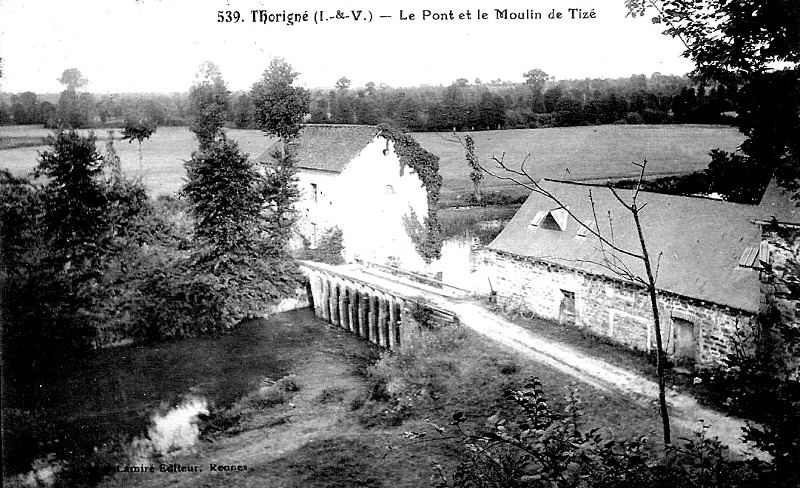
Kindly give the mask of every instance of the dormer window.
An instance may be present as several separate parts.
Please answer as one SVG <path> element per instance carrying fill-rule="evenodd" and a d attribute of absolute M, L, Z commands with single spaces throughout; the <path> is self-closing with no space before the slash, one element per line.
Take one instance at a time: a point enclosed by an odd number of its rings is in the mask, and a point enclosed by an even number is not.
<path fill-rule="evenodd" d="M 538 211 L 531 223 L 532 226 L 550 230 L 565 231 L 566 229 L 568 218 L 569 216 L 565 208 L 559 208 L 548 211 Z"/>
<path fill-rule="evenodd" d="M 558 208 L 548 211 L 538 211 L 531 222 L 531 226 L 536 227 L 540 227 L 545 229 L 561 231 L 565 232 L 569 215 L 565 208 Z"/>

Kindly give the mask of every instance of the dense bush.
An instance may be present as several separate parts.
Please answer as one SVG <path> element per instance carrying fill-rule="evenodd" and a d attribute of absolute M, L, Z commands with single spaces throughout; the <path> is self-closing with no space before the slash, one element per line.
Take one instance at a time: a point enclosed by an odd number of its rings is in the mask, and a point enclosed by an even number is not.
<path fill-rule="evenodd" d="M 581 421 L 582 414 L 579 400 L 574 392 L 569 395 L 563 412 L 552 410 L 537 378 L 531 377 L 522 388 L 510 389 L 505 396 L 508 407 L 486 416 L 483 425 L 474 425 L 463 412 L 456 412 L 451 423 L 454 434 L 465 446 L 465 456 L 449 480 L 440 475 L 437 486 L 476 487 L 621 487 L 756 487 L 765 486 L 757 470 L 745 463 L 730 460 L 717 440 L 705 438 L 705 427 L 678 446 L 669 449 L 663 458 L 652 452 L 646 435 L 631 441 L 606 440 L 594 430 L 584 430 Z M 440 433 L 447 435 L 444 428 L 439 428 Z"/>
<path fill-rule="evenodd" d="M 286 251 L 288 230 L 286 222 L 292 223 L 282 210 L 292 203 L 292 195 L 288 195 L 284 186 L 289 185 L 291 179 L 277 183 L 271 175 L 276 173 L 268 168 L 268 176 L 262 177 L 250 159 L 238 149 L 238 144 L 222 135 L 215 140 L 205 142 L 186 164 L 189 179 L 181 193 L 187 197 L 195 220 L 194 233 L 198 241 L 192 251 L 190 270 L 182 276 L 191 278 L 179 280 L 176 292 L 201 307 L 221 307 L 210 316 L 220 320 L 219 328 L 224 329 L 232 327 L 245 318 L 262 315 L 281 298 L 292 295 L 302 281 L 297 267 Z M 287 165 L 291 160 L 283 158 Z"/>
<path fill-rule="evenodd" d="M 4 172 L 0 177 L 0 278 L 4 371 L 11 391 L 24 397 L 38 377 L 49 375 L 53 368 L 63 367 L 73 357 L 101 344 L 101 337 L 115 337 L 119 335 L 109 329 L 121 323 L 118 311 L 127 295 L 123 292 L 132 270 L 127 264 L 153 229 L 145 216 L 149 204 L 140 184 L 124 179 L 115 165 L 112 142 L 104 156 L 96 150 L 94 135 L 83 136 L 68 130 L 49 139 L 52 148 L 41 153 L 37 172 L 47 177 L 45 184 L 37 185 Z"/>
<path fill-rule="evenodd" d="M 296 253 L 296 258 L 299 259 L 315 261 L 333 265 L 339 265 L 345 263 L 343 255 L 344 250 L 343 239 L 343 233 L 338 227 L 334 227 L 325 231 L 319 240 L 315 248 L 311 248 L 311 244 L 305 236 L 301 236 L 303 240 L 303 248 Z"/>
<path fill-rule="evenodd" d="M 786 328 L 775 308 L 771 307 L 760 318 L 759 327 L 752 330 L 737 330 L 737 347 L 725 359 L 724 366 L 702 372 L 701 378 L 711 397 L 732 413 L 750 420 L 744 431 L 744 439 L 772 456 L 773 460 L 767 467 L 767 474 L 776 486 L 798 486 L 800 482 L 800 469 L 796 461 L 800 455 L 800 380 L 793 371 L 796 366 L 792 345 L 797 343 L 796 331 Z"/>
<path fill-rule="evenodd" d="M 225 298 L 221 290 L 215 287 L 216 283 L 210 275 L 198 275 L 184 262 L 171 263 L 164 267 L 152 267 L 141 282 L 135 315 L 137 324 L 136 333 L 141 337 L 155 340 L 172 337 L 189 336 L 220 331 Z"/>
<path fill-rule="evenodd" d="M 379 360 L 367 370 L 367 377 L 372 385 L 370 398 L 361 406 L 361 418 L 363 423 L 369 426 L 380 425 L 398 425 L 407 420 L 444 409 L 459 408 L 475 414 L 490 406 L 512 382 L 518 369 L 516 357 L 499 354 L 496 349 L 487 348 L 484 342 L 462 327 L 451 325 L 437 325 L 432 321 L 428 322 L 429 314 L 423 306 L 403 314 L 403 346 L 397 351 L 382 353 Z"/>

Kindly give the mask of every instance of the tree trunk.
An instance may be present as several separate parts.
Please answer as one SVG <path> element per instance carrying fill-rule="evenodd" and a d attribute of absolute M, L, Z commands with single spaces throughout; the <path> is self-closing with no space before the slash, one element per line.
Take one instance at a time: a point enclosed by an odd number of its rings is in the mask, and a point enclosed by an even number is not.
<path fill-rule="evenodd" d="M 665 391 L 665 381 L 664 358 L 660 322 L 655 282 L 645 241 L 639 217 L 639 210 L 634 204 L 632 211 L 633 216 L 636 226 L 641 246 L 643 259 L 648 281 L 648 290 L 650 298 L 653 316 L 656 339 L 657 359 L 656 358 L 659 392 L 659 404 L 662 421 L 664 444 L 668 446 L 671 442 L 669 416 L 666 402 Z"/>

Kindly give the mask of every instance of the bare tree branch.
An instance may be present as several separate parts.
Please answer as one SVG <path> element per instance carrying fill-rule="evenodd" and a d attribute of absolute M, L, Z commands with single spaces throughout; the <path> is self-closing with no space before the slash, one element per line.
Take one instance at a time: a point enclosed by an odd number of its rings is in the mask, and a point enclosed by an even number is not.
<path fill-rule="evenodd" d="M 616 252 L 635 258 L 641 259 L 640 255 L 619 247 L 607 239 L 601 233 L 587 225 L 558 199 L 557 197 L 545 189 L 538 183 L 534 177 L 524 170 L 524 165 L 532 154 L 526 155 L 521 165 L 523 167 L 519 170 L 510 167 L 504 162 L 505 152 L 499 158 L 493 155 L 491 159 L 503 170 L 515 177 L 498 174 L 489 170 L 478 159 L 478 164 L 484 172 L 495 178 L 502 180 L 510 181 L 533 192 L 544 196 L 556 203 L 559 209 L 563 209 L 571 217 L 582 226 Z M 463 140 L 455 133 L 453 134 L 457 142 L 465 148 Z"/>
<path fill-rule="evenodd" d="M 525 168 L 530 152 L 521 163 L 519 169 L 509 167 L 505 161 L 505 152 L 498 157 L 493 155 L 491 159 L 506 173 L 500 175 L 485 168 L 476 155 L 476 164 L 486 173 L 498 179 L 509 181 L 551 200 L 561 209 L 598 239 L 603 263 L 598 263 L 588 260 L 574 260 L 578 262 L 589 262 L 602 267 L 627 280 L 644 286 L 650 298 L 657 349 L 656 363 L 658 374 L 659 396 L 659 407 L 662 420 L 664 441 L 667 446 L 671 443 L 670 425 L 665 393 L 664 350 L 662 342 L 657 296 L 656 280 L 663 252 L 659 254 L 655 276 L 653 272 L 640 218 L 640 211 L 646 207 L 647 201 L 639 208 L 638 199 L 642 188 L 647 162 L 645 158 L 642 163 L 632 162 L 634 166 L 640 169 L 636 186 L 630 197 L 630 201 L 624 200 L 617 190 L 609 185 L 607 187 L 616 200 L 629 212 L 634 221 L 639 241 L 640 254 L 623 248 L 616 243 L 613 226 L 613 218 L 610 210 L 607 211 L 610 239 L 601 232 L 593 195 L 590 189 L 588 194 L 592 207 L 592 212 L 596 229 L 588 225 L 579 218 L 554 195 L 544 188 Z M 620 256 L 627 256 L 641 261 L 645 269 L 647 280 L 632 271 Z M 454 139 L 466 149 L 464 141 L 454 132 Z"/>

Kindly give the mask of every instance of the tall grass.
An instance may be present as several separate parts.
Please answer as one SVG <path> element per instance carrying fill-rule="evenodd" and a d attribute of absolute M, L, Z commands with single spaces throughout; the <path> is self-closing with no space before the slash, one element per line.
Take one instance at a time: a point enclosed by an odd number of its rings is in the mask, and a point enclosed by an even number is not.
<path fill-rule="evenodd" d="M 474 237 L 482 244 L 488 244 L 499 234 L 518 209 L 519 205 L 502 206 L 464 209 L 447 208 L 439 210 L 438 216 L 442 227 L 442 236 L 445 240 L 453 238 Z"/>

